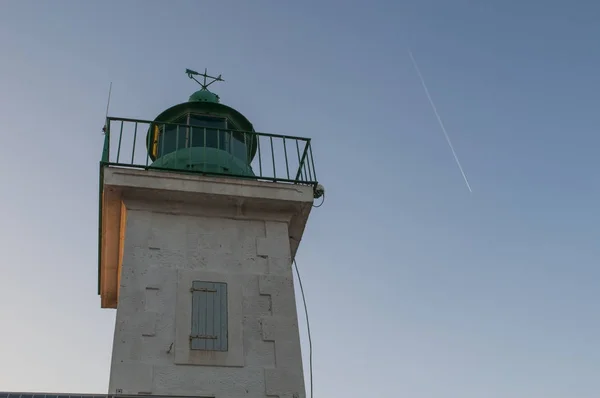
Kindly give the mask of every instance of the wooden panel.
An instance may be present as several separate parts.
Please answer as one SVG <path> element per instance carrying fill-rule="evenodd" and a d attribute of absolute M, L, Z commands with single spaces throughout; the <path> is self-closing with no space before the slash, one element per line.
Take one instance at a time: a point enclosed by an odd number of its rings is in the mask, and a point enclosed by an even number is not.
<path fill-rule="evenodd" d="M 190 342 L 192 350 L 227 351 L 228 347 L 227 286 L 225 283 L 218 283 L 199 281 L 194 281 L 191 289 L 192 297 L 192 312 Z"/>

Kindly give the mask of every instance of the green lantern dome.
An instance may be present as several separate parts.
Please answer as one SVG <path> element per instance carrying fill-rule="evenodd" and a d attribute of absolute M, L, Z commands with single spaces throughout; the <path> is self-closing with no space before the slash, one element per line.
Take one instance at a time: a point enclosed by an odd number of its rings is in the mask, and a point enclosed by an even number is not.
<path fill-rule="evenodd" d="M 210 102 L 219 103 L 219 97 L 217 94 L 213 93 L 206 89 L 202 89 L 198 91 L 197 91 L 190 96 L 189 98 L 189 102 Z"/>
<path fill-rule="evenodd" d="M 248 119 L 236 110 L 220 103 L 218 95 L 208 90 L 208 86 L 217 81 L 223 81 L 222 76 L 214 77 L 187 69 L 186 75 L 200 84 L 202 88 L 191 95 L 188 101 L 169 108 L 156 117 L 148 132 L 146 140 L 148 153 L 153 162 L 150 167 L 164 169 L 183 170 L 222 175 L 226 174 L 239 177 L 255 177 L 250 165 L 257 151 L 257 139 L 252 125 Z M 203 76 L 203 82 L 198 81 L 194 76 Z M 207 78 L 212 80 L 207 83 Z"/>

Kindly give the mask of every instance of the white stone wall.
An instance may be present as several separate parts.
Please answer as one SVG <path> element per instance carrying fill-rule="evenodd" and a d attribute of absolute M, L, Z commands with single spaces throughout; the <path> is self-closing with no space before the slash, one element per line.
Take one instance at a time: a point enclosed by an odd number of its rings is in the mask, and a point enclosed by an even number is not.
<path fill-rule="evenodd" d="M 202 209 L 174 208 L 166 211 L 164 203 L 153 204 L 126 200 L 126 229 L 109 388 L 109 393 L 169 395 L 189 395 L 197 397 L 236 398 L 278 397 L 283 398 L 305 398 L 305 393 L 290 254 L 288 224 L 279 217 L 243 217 Z M 228 283 L 229 347 L 227 352 L 190 353 L 189 346 L 191 294 L 189 290 L 192 280 L 224 281 Z"/>

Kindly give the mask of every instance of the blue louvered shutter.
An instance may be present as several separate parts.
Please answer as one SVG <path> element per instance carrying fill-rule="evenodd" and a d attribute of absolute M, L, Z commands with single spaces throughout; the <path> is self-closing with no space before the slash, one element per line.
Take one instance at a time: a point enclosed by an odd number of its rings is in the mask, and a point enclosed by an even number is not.
<path fill-rule="evenodd" d="M 228 347 L 227 283 L 218 283 L 198 281 L 194 281 L 191 291 L 192 293 L 192 323 L 190 339 L 191 350 L 227 351 Z"/>

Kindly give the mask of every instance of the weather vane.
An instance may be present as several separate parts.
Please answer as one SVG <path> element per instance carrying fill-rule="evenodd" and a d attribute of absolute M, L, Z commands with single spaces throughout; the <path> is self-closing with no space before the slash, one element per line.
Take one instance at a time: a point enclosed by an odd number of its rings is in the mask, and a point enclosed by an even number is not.
<path fill-rule="evenodd" d="M 220 74 L 218 77 L 214 77 L 207 74 L 207 70 L 205 67 L 205 71 L 204 73 L 200 73 L 189 69 L 186 69 L 186 73 L 190 79 L 194 80 L 195 81 L 199 84 L 200 84 L 203 90 L 207 90 L 207 87 L 213 83 L 217 81 L 224 81 Z M 202 76 L 203 78 L 203 82 L 202 82 L 198 80 L 193 76 Z M 212 79 L 211 81 L 207 83 L 207 79 Z"/>

